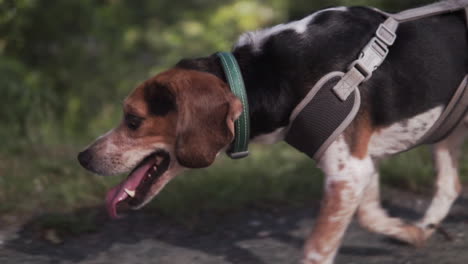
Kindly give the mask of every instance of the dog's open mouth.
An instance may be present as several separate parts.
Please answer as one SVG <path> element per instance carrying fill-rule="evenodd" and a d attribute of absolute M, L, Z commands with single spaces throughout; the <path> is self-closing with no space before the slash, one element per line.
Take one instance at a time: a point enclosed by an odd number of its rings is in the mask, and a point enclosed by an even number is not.
<path fill-rule="evenodd" d="M 170 162 L 170 157 L 169 153 L 163 150 L 158 150 L 148 156 L 135 167 L 135 168 L 123 182 L 113 188 L 107 193 L 106 200 L 107 209 L 109 214 L 112 218 L 118 218 L 117 207 L 122 204 L 126 204 L 131 207 L 135 208 L 143 204 L 146 200 L 151 188 L 168 169 Z"/>

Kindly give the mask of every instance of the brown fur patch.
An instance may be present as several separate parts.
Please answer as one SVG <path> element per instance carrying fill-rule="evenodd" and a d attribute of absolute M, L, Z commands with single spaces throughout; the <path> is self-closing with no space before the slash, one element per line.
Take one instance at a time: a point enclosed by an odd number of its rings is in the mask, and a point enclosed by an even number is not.
<path fill-rule="evenodd" d="M 349 201 L 343 201 L 343 194 L 350 187 L 348 182 L 342 181 L 338 181 L 336 182 L 330 183 L 325 197 L 321 206 L 321 212 L 314 227 L 314 231 L 307 242 L 305 249 L 307 254 L 309 252 L 315 252 L 325 258 L 334 252 L 338 247 L 341 241 L 342 235 L 348 224 L 353 211 L 355 211 L 349 207 Z M 332 217 L 334 221 L 330 221 Z"/>
<path fill-rule="evenodd" d="M 344 169 L 346 167 L 344 163 L 340 163 L 338 166 L 338 168 L 340 171 Z"/>
<path fill-rule="evenodd" d="M 345 140 L 350 147 L 350 151 L 351 155 L 359 159 L 363 159 L 367 156 L 368 152 L 368 147 L 372 134 L 376 132 L 376 128 L 372 124 L 369 112 L 365 110 L 361 110 L 355 120 L 344 132 Z"/>
<path fill-rule="evenodd" d="M 173 145 L 175 141 L 175 134 L 177 119 L 177 112 L 172 112 L 165 116 L 155 116 L 150 114 L 148 104 L 146 103 L 144 90 L 149 80 L 136 88 L 124 101 L 124 114 L 131 114 L 142 118 L 143 120 L 140 127 L 135 130 L 128 128 L 124 119 L 115 132 L 121 137 L 129 138 L 138 142 L 143 145 L 162 143 L 170 145 Z"/>
<path fill-rule="evenodd" d="M 154 80 L 169 88 L 176 98 L 177 103 L 177 126 L 176 130 L 177 138 L 175 144 L 175 150 L 178 161 L 184 166 L 192 168 L 199 168 L 209 166 L 214 160 L 220 150 L 230 144 L 234 136 L 234 122 L 241 112 L 242 106 L 240 102 L 231 92 L 227 84 L 214 75 L 208 73 L 190 70 L 179 69 L 175 68 L 158 75 Z"/>

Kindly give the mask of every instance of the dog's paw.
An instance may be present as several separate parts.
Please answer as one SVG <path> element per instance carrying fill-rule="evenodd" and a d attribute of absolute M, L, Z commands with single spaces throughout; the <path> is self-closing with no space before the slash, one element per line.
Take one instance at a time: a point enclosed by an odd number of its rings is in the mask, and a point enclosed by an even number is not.
<path fill-rule="evenodd" d="M 326 256 L 312 252 L 308 252 L 310 253 L 306 253 L 305 257 L 302 261 L 301 264 L 332 264 L 333 262 L 333 254 Z"/>
<path fill-rule="evenodd" d="M 424 234 L 424 239 L 427 240 L 436 232 L 443 236 L 447 241 L 453 241 L 454 239 L 452 235 L 444 228 L 439 224 L 425 224 L 419 223 L 418 226 L 423 230 Z"/>
<path fill-rule="evenodd" d="M 390 238 L 390 241 L 398 243 L 402 243 L 410 245 L 416 247 L 422 247 L 425 245 L 426 237 L 424 229 L 416 225 L 408 224 L 401 223 L 401 225 L 399 225 L 395 228 L 392 230 L 397 230 L 399 231 L 388 234 Z"/>
<path fill-rule="evenodd" d="M 425 241 L 426 243 L 427 238 L 425 230 L 417 225 L 407 225 L 404 227 L 405 237 L 405 242 L 406 242 L 416 247 L 421 247 L 425 246 Z"/>

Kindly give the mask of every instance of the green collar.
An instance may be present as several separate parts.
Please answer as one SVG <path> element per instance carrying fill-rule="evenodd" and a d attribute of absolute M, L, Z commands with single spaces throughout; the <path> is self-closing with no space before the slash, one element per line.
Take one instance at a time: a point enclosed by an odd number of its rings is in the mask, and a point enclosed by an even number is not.
<path fill-rule="evenodd" d="M 222 65 L 231 90 L 241 101 L 243 106 L 243 110 L 239 118 L 235 122 L 235 134 L 234 141 L 231 146 L 227 151 L 227 153 L 232 159 L 237 159 L 245 157 L 249 154 L 248 145 L 250 130 L 249 110 L 247 97 L 243 80 L 238 64 L 232 53 L 228 52 L 220 52 L 216 54 L 221 60 Z"/>

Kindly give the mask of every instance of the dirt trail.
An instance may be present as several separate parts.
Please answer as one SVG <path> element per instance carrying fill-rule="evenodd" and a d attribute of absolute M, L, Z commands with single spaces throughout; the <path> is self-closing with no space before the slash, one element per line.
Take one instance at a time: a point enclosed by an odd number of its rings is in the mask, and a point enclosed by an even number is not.
<path fill-rule="evenodd" d="M 236 263 L 249 264 L 279 264 L 298 263 L 304 238 L 309 231 L 317 211 L 317 203 L 312 208 L 292 209 L 288 208 L 265 210 L 252 209 L 233 214 L 228 217 L 208 217 L 200 219 L 194 228 L 188 229 L 164 219 L 144 212 L 137 212 L 124 219 L 116 221 L 103 221 L 98 232 L 66 238 L 62 245 L 54 245 L 39 239 L 29 231 L 21 231 L 14 240 L 4 241 L 0 246 L 0 264 L 19 263 L 76 263 L 85 264 L 112 263 L 127 264 L 149 263 L 166 264 L 183 263 L 218 264 Z M 363 264 L 368 263 L 391 264 L 468 264 L 468 191 L 459 200 L 442 226 L 450 235 L 451 241 L 441 234 L 436 234 L 424 248 L 417 249 L 391 241 L 381 236 L 367 232 L 354 223 L 348 231 L 343 245 L 337 258 L 337 264 Z M 391 214 L 409 219 L 415 219 L 420 216 L 429 201 L 427 197 L 423 197 L 392 190 L 386 190 L 384 204 Z"/>

